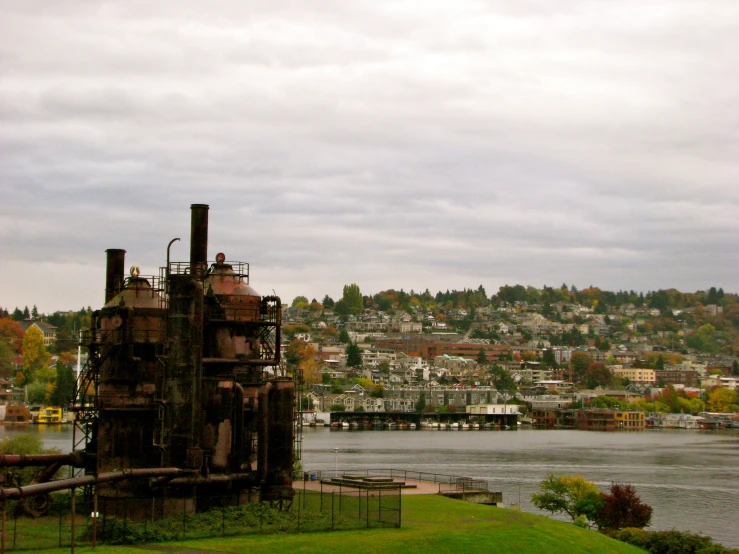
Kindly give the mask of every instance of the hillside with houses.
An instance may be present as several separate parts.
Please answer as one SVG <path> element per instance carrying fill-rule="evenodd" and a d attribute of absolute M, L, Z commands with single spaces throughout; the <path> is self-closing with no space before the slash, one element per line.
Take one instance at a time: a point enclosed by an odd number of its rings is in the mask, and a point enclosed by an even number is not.
<path fill-rule="evenodd" d="M 300 408 L 323 412 L 339 410 L 377 412 L 457 412 L 471 405 L 517 403 L 523 413 L 581 407 L 634 409 L 647 413 L 727 413 L 739 411 L 739 298 L 718 288 L 686 294 L 672 289 L 646 293 L 604 291 L 597 288 L 504 286 L 490 296 L 483 287 L 438 293 L 388 290 L 367 297 L 352 283 L 336 301 L 326 295 L 321 301 L 300 296 L 283 305 L 282 357 L 289 372 L 301 382 Z M 76 334 L 89 323 L 90 309 L 44 315 L 33 309 L 0 310 L 0 375 L 8 385 L 25 386 L 38 403 L 61 403 L 70 390 L 70 369 L 76 362 Z"/>
<path fill-rule="evenodd" d="M 302 374 L 306 392 L 305 405 L 320 411 L 343 409 L 350 411 L 411 411 L 415 410 L 464 411 L 468 404 L 518 402 L 526 410 L 580 406 L 607 408 L 615 406 L 652 413 L 738 412 L 739 357 L 739 299 L 716 288 L 689 294 L 673 290 L 644 293 L 603 291 L 593 287 L 579 291 L 574 287 L 542 288 L 506 286 L 490 297 L 483 288 L 432 294 L 389 290 L 370 296 L 361 296 L 357 285 L 348 285 L 337 302 L 327 296 L 320 302 L 298 296 L 284 311 L 284 345 L 288 365 Z"/>

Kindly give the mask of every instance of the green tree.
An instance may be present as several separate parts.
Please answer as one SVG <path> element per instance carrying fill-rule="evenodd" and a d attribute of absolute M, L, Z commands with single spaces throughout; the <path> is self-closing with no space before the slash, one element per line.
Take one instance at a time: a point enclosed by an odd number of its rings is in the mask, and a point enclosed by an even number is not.
<path fill-rule="evenodd" d="M 298 296 L 294 298 L 290 307 L 302 309 L 308 308 L 309 304 L 307 297 L 303 296 Z"/>
<path fill-rule="evenodd" d="M 339 334 L 338 340 L 342 343 L 347 344 L 351 342 L 351 340 L 348 333 L 346 329 L 342 329 Z"/>
<path fill-rule="evenodd" d="M 324 308 L 329 309 L 333 309 L 335 304 L 334 300 L 330 297 L 327 295 L 325 295 L 321 303 L 323 304 Z"/>
<path fill-rule="evenodd" d="M 378 365 L 378 369 L 387 377 L 390 373 L 390 365 L 388 361 L 386 360 L 382 360 Z"/>
<path fill-rule="evenodd" d="M 577 351 L 572 354 L 571 361 L 571 366 L 573 373 L 573 381 L 577 382 L 581 381 L 587 369 L 593 362 L 592 358 L 584 352 Z"/>
<path fill-rule="evenodd" d="M 74 393 L 75 383 L 74 373 L 71 367 L 67 364 L 58 361 L 56 365 L 56 381 L 55 386 L 50 396 L 51 403 L 56 406 L 67 406 L 71 401 Z"/>
<path fill-rule="evenodd" d="M 598 343 L 597 346 L 598 350 L 602 352 L 606 352 L 610 350 L 611 348 L 611 344 L 609 340 L 605 339 L 601 339 Z"/>
<path fill-rule="evenodd" d="M 47 384 L 36 382 L 34 382 L 27 385 L 26 390 L 29 404 L 36 404 L 41 405 L 50 404 L 49 392 L 49 388 Z"/>
<path fill-rule="evenodd" d="M 383 385 L 379 384 L 373 387 L 370 391 L 369 396 L 373 398 L 383 398 L 384 396 L 385 389 L 384 389 Z"/>
<path fill-rule="evenodd" d="M 345 285 L 343 289 L 343 294 L 342 301 L 345 303 L 348 313 L 356 315 L 360 313 L 364 310 L 364 301 L 359 286 L 355 283 L 350 285 Z"/>
<path fill-rule="evenodd" d="M 350 310 L 347 304 L 343 299 L 339 299 L 334 306 L 334 310 L 338 315 L 343 316 L 347 316 L 350 314 Z"/>
<path fill-rule="evenodd" d="M 480 348 L 476 360 L 479 365 L 484 365 L 487 361 L 487 356 L 483 348 Z"/>
<path fill-rule="evenodd" d="M 496 364 L 493 367 L 491 371 L 492 380 L 496 390 L 500 393 L 507 396 L 517 392 L 517 385 L 509 371 Z"/>
<path fill-rule="evenodd" d="M 415 405 L 415 412 L 420 413 L 424 412 L 426 408 L 426 401 L 425 392 L 421 392 L 418 400 Z"/>
<path fill-rule="evenodd" d="M 7 437 L 2 441 L 0 441 L 0 455 L 10 455 L 8 454 L 21 455 L 56 454 L 61 452 L 57 449 L 44 449 L 42 439 L 36 434 L 22 434 L 12 438 Z M 30 483 L 38 472 L 38 468 L 32 467 L 27 467 L 22 469 L 18 472 L 19 476 L 18 480 L 20 485 L 26 485 Z"/>
<path fill-rule="evenodd" d="M 362 366 L 362 349 L 360 349 L 356 342 L 352 342 L 350 341 L 346 348 L 347 359 L 346 366 L 352 368 L 358 368 Z"/>
<path fill-rule="evenodd" d="M 44 340 L 43 335 L 39 329 L 33 326 L 28 328 L 24 336 L 22 345 L 23 355 L 23 371 L 26 382 L 31 382 L 35 380 L 38 372 L 42 371 L 48 367 L 50 356 L 44 345 Z"/>
<path fill-rule="evenodd" d="M 729 413 L 739 411 L 739 392 L 723 388 L 717 387 L 708 392 L 708 406 L 709 410 L 714 412 Z"/>
<path fill-rule="evenodd" d="M 688 346 L 702 352 L 714 353 L 719 349 L 715 339 L 716 329 L 712 324 L 703 324 L 695 332 L 695 333 L 686 337 L 686 342 Z"/>
<path fill-rule="evenodd" d="M 547 367 L 555 368 L 558 367 L 554 353 L 553 349 L 543 349 L 542 360 L 543 364 Z"/>
<path fill-rule="evenodd" d="M 615 409 L 623 403 L 617 398 L 609 396 L 597 396 L 590 401 L 590 407 L 592 408 Z"/>
<path fill-rule="evenodd" d="M 540 492 L 532 495 L 531 500 L 534 505 L 540 509 L 553 513 L 565 513 L 574 521 L 578 516 L 584 516 L 591 521 L 595 521 L 603 505 L 602 495 L 596 485 L 580 476 L 560 476 L 550 473 L 539 485 Z"/>
<path fill-rule="evenodd" d="M 363 389 L 367 390 L 372 388 L 376 385 L 375 384 L 371 379 L 370 379 L 362 377 L 354 379 L 355 384 L 360 385 Z"/>
<path fill-rule="evenodd" d="M 16 371 L 15 363 L 13 359 L 13 354 L 9 346 L 6 341 L 0 339 L 0 377 L 8 379 L 13 377 L 15 375 Z"/>
<path fill-rule="evenodd" d="M 599 386 L 603 387 L 607 387 L 611 385 L 613 381 L 613 373 L 608 369 L 604 363 L 600 362 L 592 362 L 584 374 L 583 379 L 587 388 L 595 388 Z"/>
<path fill-rule="evenodd" d="M 346 406 L 343 404 L 332 404 L 329 408 L 330 413 L 331 412 L 342 412 L 346 411 Z"/>

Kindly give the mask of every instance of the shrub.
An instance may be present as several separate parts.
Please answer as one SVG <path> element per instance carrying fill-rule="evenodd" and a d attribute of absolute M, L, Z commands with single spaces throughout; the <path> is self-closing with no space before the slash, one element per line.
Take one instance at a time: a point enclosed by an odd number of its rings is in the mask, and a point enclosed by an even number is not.
<path fill-rule="evenodd" d="M 580 476 L 559 476 L 550 473 L 539 485 L 540 493 L 532 495 L 531 499 L 533 504 L 539 508 L 554 513 L 564 513 L 574 520 L 581 515 L 592 521 L 596 520 L 601 511 L 602 501 L 601 494 L 596 485 Z"/>
<path fill-rule="evenodd" d="M 612 530 L 604 532 L 613 538 L 633 545 L 643 549 L 653 554 L 730 554 L 738 551 L 725 548 L 718 544 L 714 544 L 710 537 L 688 532 L 673 531 L 646 531 L 642 529 L 626 528 L 616 531 Z"/>
<path fill-rule="evenodd" d="M 641 528 L 649 526 L 653 512 L 652 507 L 642 502 L 637 495 L 632 485 L 613 483 L 610 489 L 610 493 L 602 495 L 603 502 L 601 508 L 596 514 L 594 520 L 600 528 L 618 529 L 627 528 Z"/>
<path fill-rule="evenodd" d="M 0 443 L 0 454 L 30 455 L 41 454 L 58 454 L 60 450 L 54 449 L 44 449 L 41 439 L 35 434 L 22 434 L 12 438 L 5 437 Z M 19 469 L 13 473 L 19 485 L 25 485 L 30 483 L 41 468 L 32 466 Z"/>

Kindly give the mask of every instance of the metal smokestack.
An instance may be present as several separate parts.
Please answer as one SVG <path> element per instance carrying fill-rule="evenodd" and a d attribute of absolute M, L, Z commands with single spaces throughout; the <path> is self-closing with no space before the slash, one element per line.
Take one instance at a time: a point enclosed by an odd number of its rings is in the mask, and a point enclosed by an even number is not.
<path fill-rule="evenodd" d="M 193 276 L 202 277 L 207 269 L 208 218 L 209 206 L 204 204 L 191 204 L 191 230 L 190 253 L 190 269 Z"/>
<path fill-rule="evenodd" d="M 124 276 L 125 255 L 126 251 L 122 249 L 109 249 L 105 251 L 107 255 L 106 276 L 105 303 L 108 304 L 122 288 Z"/>

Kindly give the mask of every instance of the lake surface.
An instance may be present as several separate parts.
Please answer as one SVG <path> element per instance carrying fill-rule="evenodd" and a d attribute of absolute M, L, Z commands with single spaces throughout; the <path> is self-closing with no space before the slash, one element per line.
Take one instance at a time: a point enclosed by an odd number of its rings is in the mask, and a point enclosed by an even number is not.
<path fill-rule="evenodd" d="M 463 476 L 490 481 L 494 490 L 502 491 L 505 505 L 520 502 L 526 512 L 541 513 L 529 502 L 539 483 L 549 473 L 578 474 L 596 483 L 605 491 L 612 482 L 632 483 L 642 500 L 654 508 L 652 529 L 673 529 L 705 533 L 726 546 L 739 548 L 739 531 L 735 523 L 739 518 L 739 432 L 714 433 L 682 430 L 661 430 L 627 433 L 562 430 L 474 431 L 335 431 L 325 428 L 305 428 L 303 436 L 303 467 L 307 470 L 333 469 L 336 462 L 339 469 L 393 468 Z"/>
<path fill-rule="evenodd" d="M 307 470 L 333 470 L 335 462 L 342 470 L 369 469 L 402 469 L 470 477 L 490 481 L 494 490 L 502 491 L 505 505 L 520 502 L 525 512 L 540 513 L 529 501 L 539 482 L 549 473 L 578 474 L 598 484 L 605 491 L 612 482 L 632 483 L 642 500 L 654 507 L 652 529 L 674 529 L 704 533 L 728 547 L 739 548 L 739 529 L 735 523 L 739 518 L 739 433 L 680 430 L 660 430 L 626 433 L 561 430 L 475 431 L 332 431 L 327 428 L 305 428 L 303 435 L 303 467 Z M 55 447 L 64 453 L 72 451 L 72 426 L 30 426 L 26 429 L 0 428 L 0 439 L 26 432 L 37 433 L 47 447 Z"/>

